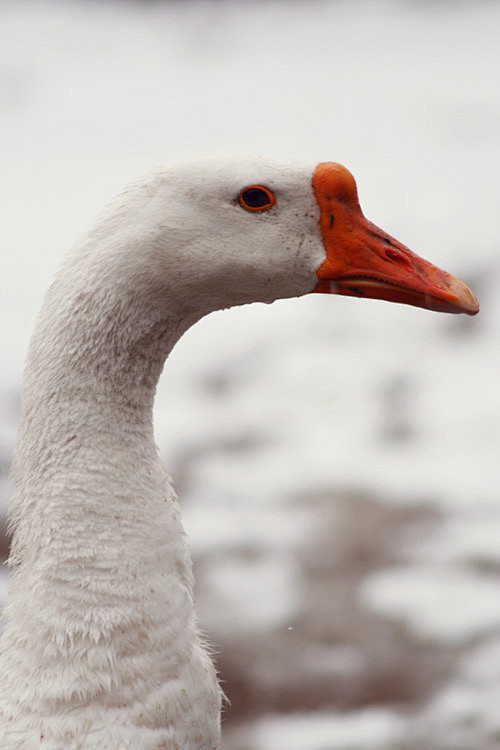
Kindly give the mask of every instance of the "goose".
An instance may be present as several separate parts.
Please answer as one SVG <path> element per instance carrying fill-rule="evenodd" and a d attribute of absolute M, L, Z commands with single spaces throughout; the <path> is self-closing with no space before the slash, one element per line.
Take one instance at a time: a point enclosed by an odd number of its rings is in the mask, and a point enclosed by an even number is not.
<path fill-rule="evenodd" d="M 480 309 L 472 291 L 461 281 L 425 261 L 365 218 L 359 205 L 355 180 L 346 168 L 330 161 L 315 165 L 267 159 L 227 157 L 190 162 L 159 169 L 136 181 L 110 204 L 64 258 L 45 299 L 29 346 L 13 472 L 11 579 L 0 646 L 0 748 L 26 748 L 100 750 L 149 749 L 217 750 L 221 745 L 220 719 L 222 694 L 210 653 L 198 628 L 193 597 L 192 566 L 176 496 L 155 445 L 151 420 L 155 388 L 169 351 L 188 328 L 211 311 L 257 301 L 268 303 L 313 292 L 382 299 L 447 312 L 474 315 Z"/>

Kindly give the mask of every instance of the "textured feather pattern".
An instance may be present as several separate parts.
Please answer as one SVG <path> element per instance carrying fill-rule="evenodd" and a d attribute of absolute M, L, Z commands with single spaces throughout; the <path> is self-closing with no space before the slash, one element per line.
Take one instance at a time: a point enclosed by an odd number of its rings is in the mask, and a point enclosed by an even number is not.
<path fill-rule="evenodd" d="M 220 747 L 220 691 L 211 659 L 200 637 L 195 620 L 191 561 L 181 523 L 178 503 L 153 441 L 152 410 L 156 384 L 171 347 L 191 324 L 211 310 L 254 300 L 268 301 L 311 291 L 315 282 L 315 270 L 324 258 L 310 178 L 311 168 L 253 162 L 208 163 L 158 172 L 135 184 L 111 205 L 65 259 L 47 295 L 31 343 L 28 356 L 13 479 L 15 492 L 10 515 L 14 533 L 11 562 L 14 567 L 0 648 L 0 747 L 11 749 L 147 750 L 152 748 L 215 750 Z M 233 200 L 244 185 L 262 181 L 280 192 L 275 216 L 251 216 Z"/>

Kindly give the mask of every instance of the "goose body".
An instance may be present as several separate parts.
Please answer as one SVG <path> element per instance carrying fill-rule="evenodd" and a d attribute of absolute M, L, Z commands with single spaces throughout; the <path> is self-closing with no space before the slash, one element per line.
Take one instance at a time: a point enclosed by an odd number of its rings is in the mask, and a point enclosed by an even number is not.
<path fill-rule="evenodd" d="M 65 258 L 46 297 L 28 352 L 18 440 L 13 471 L 15 494 L 10 512 L 14 533 L 11 558 L 13 571 L 0 646 L 0 747 L 90 750 L 151 749 L 215 750 L 220 747 L 221 694 L 212 662 L 198 630 L 193 603 L 193 576 L 177 500 L 153 441 L 152 410 L 156 385 L 169 351 L 191 324 L 213 310 L 254 301 L 269 302 L 314 291 L 376 297 L 454 312 L 477 313 L 477 302 L 464 284 L 419 258 L 365 220 L 359 208 L 354 180 L 344 167 L 329 163 L 316 166 L 256 159 L 218 159 L 159 170 L 134 184 L 113 202 Z"/>

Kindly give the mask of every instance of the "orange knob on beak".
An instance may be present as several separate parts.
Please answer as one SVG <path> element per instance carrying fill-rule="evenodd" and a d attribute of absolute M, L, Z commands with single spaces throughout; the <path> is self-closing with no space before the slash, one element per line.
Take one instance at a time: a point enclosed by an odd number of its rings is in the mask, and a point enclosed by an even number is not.
<path fill-rule="evenodd" d="M 475 314 L 479 311 L 479 305 L 471 290 L 461 281 L 418 256 L 365 218 L 359 204 L 355 180 L 347 169 L 333 161 L 318 164 L 313 174 L 312 185 L 320 211 L 320 226 L 327 257 L 317 271 L 318 283 L 313 291 L 379 299 L 408 304 L 443 312 Z"/>

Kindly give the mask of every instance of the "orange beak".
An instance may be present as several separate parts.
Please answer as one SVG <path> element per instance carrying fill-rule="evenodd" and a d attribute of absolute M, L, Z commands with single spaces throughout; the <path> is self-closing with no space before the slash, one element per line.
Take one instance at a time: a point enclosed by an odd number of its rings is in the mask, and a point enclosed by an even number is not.
<path fill-rule="evenodd" d="M 476 314 L 479 310 L 478 302 L 469 288 L 461 281 L 418 256 L 370 222 L 364 217 L 359 204 L 355 180 L 348 170 L 336 163 L 326 162 L 318 165 L 313 174 L 312 185 L 320 211 L 320 226 L 327 256 L 317 272 L 318 282 L 313 291 L 379 299 L 408 304 L 442 312 Z"/>

